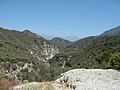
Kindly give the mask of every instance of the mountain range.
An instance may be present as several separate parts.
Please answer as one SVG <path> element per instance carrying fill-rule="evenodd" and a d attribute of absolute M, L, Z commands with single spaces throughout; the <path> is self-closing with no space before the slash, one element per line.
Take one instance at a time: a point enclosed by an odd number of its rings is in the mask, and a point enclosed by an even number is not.
<path fill-rule="evenodd" d="M 48 40 L 44 39 L 43 37 L 34 33 L 29 30 L 20 31 L 4 29 L 5 28 L 0 28 L 0 80 L 5 79 L 10 79 L 14 80 L 18 82 L 24 82 L 24 80 L 33 81 L 49 81 L 54 80 L 62 73 L 68 70 L 76 68 L 92 68 L 94 69 L 99 68 L 105 69 L 110 68 L 120 70 L 120 26 L 108 30 L 97 36 L 91 36 L 77 40 L 77 41 L 72 42 L 68 40 L 58 37 L 52 38 L 54 39 Z"/>
<path fill-rule="evenodd" d="M 112 57 L 113 56 L 117 54 L 119 57 L 120 49 L 120 34 L 119 36 L 120 30 L 120 26 L 119 26 L 112 29 L 111 29 L 97 36 L 92 36 L 84 38 L 74 42 L 70 45 L 67 46 L 64 50 L 64 51 L 56 55 L 51 59 L 53 60 L 50 60 L 50 63 L 53 64 L 53 65 L 57 63 L 58 65 L 62 67 L 64 65 L 65 67 L 76 68 L 105 68 L 103 69 L 108 68 L 114 68 L 115 70 L 114 63 L 112 67 L 111 65 L 112 61 L 110 61 Z M 118 58 L 116 61 L 113 62 L 117 62 L 118 59 L 118 67 L 116 67 L 116 69 L 120 69 L 120 62 Z M 115 33 L 112 32 L 116 31 L 115 32 Z"/>

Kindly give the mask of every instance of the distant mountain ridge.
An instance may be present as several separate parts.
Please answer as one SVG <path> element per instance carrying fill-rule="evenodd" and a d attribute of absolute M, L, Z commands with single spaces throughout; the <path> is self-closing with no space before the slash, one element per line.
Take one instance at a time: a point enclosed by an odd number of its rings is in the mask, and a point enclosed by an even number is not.
<path fill-rule="evenodd" d="M 104 32 L 101 34 L 97 36 L 91 36 L 80 39 L 67 46 L 67 49 L 70 50 L 70 49 L 73 50 L 77 50 L 81 49 L 81 48 L 86 46 L 87 45 L 88 45 L 94 41 L 95 39 L 105 36 L 120 36 L 120 26 L 113 28 Z"/>
<path fill-rule="evenodd" d="M 59 37 L 57 37 L 53 38 L 52 40 L 49 40 L 60 47 L 64 48 L 67 47 L 67 46 L 72 44 L 73 42 L 70 41 Z"/>
<path fill-rule="evenodd" d="M 118 35 L 119 37 L 120 33 L 120 26 L 116 26 L 118 27 L 113 28 L 102 33 L 101 36 L 105 36 L 112 35 Z"/>
<path fill-rule="evenodd" d="M 104 32 L 104 33 L 97 36 L 92 36 L 84 38 L 74 42 L 70 45 L 66 47 L 65 51 L 56 55 L 50 61 L 50 63 L 54 65 L 56 63 L 62 67 L 64 65 L 64 67 L 77 68 L 100 68 L 104 69 L 108 68 L 112 68 L 120 70 L 120 62 L 119 64 L 120 56 L 119 58 L 120 52 L 120 37 L 119 30 L 120 32 L 120 27 L 115 27 L 114 29 L 110 29 L 110 30 Z M 118 63 L 116 63 L 116 67 L 113 63 L 113 61 L 109 61 L 113 58 L 116 58 L 111 56 L 117 56 L 117 58 L 115 62 L 119 62 Z M 62 62 L 63 64 L 61 64 Z"/>

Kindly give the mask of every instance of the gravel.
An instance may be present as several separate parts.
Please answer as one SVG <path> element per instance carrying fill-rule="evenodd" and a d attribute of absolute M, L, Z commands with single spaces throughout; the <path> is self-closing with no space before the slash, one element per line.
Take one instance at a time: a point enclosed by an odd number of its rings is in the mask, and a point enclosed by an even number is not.
<path fill-rule="evenodd" d="M 61 83 L 65 83 L 69 85 L 75 86 L 75 89 L 73 90 L 120 90 L 120 72 L 116 70 L 110 69 L 102 70 L 104 69 L 75 69 L 71 70 L 60 75 L 62 76 L 56 80 L 56 82 Z"/>

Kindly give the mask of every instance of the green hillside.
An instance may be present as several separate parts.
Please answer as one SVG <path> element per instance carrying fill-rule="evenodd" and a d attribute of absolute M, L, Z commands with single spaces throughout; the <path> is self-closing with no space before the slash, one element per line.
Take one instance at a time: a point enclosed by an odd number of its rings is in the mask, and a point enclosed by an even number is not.
<path fill-rule="evenodd" d="M 50 63 L 54 65 L 58 64 L 58 66 L 62 67 L 64 62 L 65 62 L 65 67 L 76 68 L 102 68 L 106 69 L 107 68 L 120 69 L 120 56 L 119 58 L 120 52 L 120 36 L 103 36 L 99 37 L 96 37 L 92 42 L 91 40 L 88 44 L 84 44 L 84 46 L 79 48 L 76 50 L 68 52 L 57 54 L 51 61 L 50 59 Z M 115 62 L 117 62 L 119 66 L 118 67 L 114 67 L 114 65 L 111 66 L 110 63 L 112 62 L 111 59 L 112 58 L 113 58 L 115 54 L 115 56 L 117 55 L 116 59 L 117 58 Z"/>
<path fill-rule="evenodd" d="M 13 30 L 9 30 L 1 28 L 0 29 L 0 58 L 3 60 L 13 59 L 18 58 L 29 60 L 35 60 L 46 59 L 46 57 L 50 56 L 52 50 L 50 49 L 53 48 L 55 52 L 57 50 L 57 47 L 55 46 L 50 42 L 39 36 L 38 35 L 27 30 L 22 32 L 17 31 Z M 43 54 L 45 49 L 47 50 L 45 54 Z M 54 52 L 53 52 L 54 55 L 56 53 Z"/>
<path fill-rule="evenodd" d="M 28 30 L 26 30 L 22 32 L 14 30 L 10 30 L 2 28 L 0 28 L 0 73 L 0 80 L 5 80 L 3 79 L 11 80 L 11 79 L 16 81 L 14 82 L 24 82 L 24 80 L 33 81 L 41 81 L 52 80 L 53 78 L 53 74 L 56 69 L 57 68 L 51 68 L 51 67 L 48 62 L 48 60 L 52 58 L 55 54 L 59 52 L 59 49 L 52 43 L 46 40 L 40 36 Z"/>

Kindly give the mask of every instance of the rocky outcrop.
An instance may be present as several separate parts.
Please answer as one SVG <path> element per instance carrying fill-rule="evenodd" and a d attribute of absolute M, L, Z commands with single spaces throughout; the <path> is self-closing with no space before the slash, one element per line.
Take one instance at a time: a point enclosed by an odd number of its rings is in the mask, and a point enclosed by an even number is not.
<path fill-rule="evenodd" d="M 56 82 L 64 84 L 67 84 L 65 85 L 75 90 L 120 90 L 120 72 L 112 69 L 102 70 L 104 69 L 73 69 L 75 70 L 71 70 L 65 73 L 61 74 L 61 77 L 56 80 Z"/>

